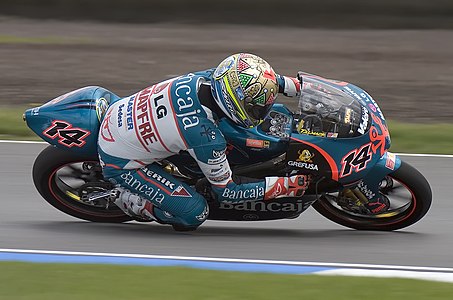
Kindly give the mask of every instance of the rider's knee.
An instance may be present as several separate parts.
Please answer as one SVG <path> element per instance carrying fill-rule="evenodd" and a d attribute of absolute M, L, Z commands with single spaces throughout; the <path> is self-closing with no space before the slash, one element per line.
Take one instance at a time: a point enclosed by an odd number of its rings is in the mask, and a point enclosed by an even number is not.
<path fill-rule="evenodd" d="M 207 203 L 205 199 L 200 195 L 196 195 L 190 199 L 189 202 L 184 211 L 180 212 L 178 216 L 184 223 L 183 225 L 188 226 L 198 226 L 202 224 L 207 218 L 209 213 L 209 208 Z"/>

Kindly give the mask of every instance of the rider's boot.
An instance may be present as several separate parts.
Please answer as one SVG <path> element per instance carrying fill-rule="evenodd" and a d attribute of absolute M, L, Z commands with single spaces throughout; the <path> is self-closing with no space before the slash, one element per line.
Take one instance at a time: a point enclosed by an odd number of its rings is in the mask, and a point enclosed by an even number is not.
<path fill-rule="evenodd" d="M 117 187 L 113 189 L 112 188 L 109 199 L 122 210 L 126 214 L 138 221 L 142 221 L 148 222 L 157 221 L 154 212 L 154 207 L 152 203 L 136 194 L 131 193 L 130 191 L 125 189 L 121 187 Z"/>

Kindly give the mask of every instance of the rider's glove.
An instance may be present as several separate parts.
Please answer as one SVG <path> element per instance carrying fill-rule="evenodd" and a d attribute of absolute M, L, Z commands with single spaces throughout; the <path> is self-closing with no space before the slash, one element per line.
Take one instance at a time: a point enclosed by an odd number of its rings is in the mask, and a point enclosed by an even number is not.
<path fill-rule="evenodd" d="M 296 77 L 302 87 L 303 84 L 303 76 L 307 74 L 301 71 L 298 71 L 297 75 L 296 76 Z"/>
<path fill-rule="evenodd" d="M 266 177 L 266 186 L 264 200 L 285 197 L 299 197 L 303 196 L 310 183 L 310 175 L 295 175 L 290 177 Z"/>

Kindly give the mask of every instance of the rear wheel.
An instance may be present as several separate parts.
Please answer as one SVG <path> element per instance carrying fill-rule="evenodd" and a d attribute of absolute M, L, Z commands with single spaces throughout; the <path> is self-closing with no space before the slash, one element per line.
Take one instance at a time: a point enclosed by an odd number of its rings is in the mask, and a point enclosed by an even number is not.
<path fill-rule="evenodd" d="M 96 158 L 89 158 L 82 156 L 50 146 L 42 151 L 36 159 L 33 168 L 33 178 L 35 186 L 43 198 L 50 204 L 59 210 L 77 218 L 95 222 L 101 222 L 118 223 L 128 221 L 132 219 L 128 216 L 126 216 L 117 206 L 108 204 L 104 195 L 112 188 L 111 184 L 103 179 L 101 168 L 99 162 Z"/>
<path fill-rule="evenodd" d="M 360 230 L 382 230 L 387 231 L 400 229 L 412 225 L 421 219 L 429 210 L 432 200 L 432 193 L 429 184 L 422 174 L 408 163 L 402 162 L 400 168 L 386 177 L 381 183 L 380 190 L 381 194 L 389 198 L 391 206 L 389 210 L 383 213 L 375 215 L 362 214 L 348 210 L 338 204 L 339 197 L 344 197 L 344 194 L 337 193 L 333 194 L 323 194 L 318 201 L 313 204 L 313 207 L 322 215 L 334 222 L 344 226 Z"/>

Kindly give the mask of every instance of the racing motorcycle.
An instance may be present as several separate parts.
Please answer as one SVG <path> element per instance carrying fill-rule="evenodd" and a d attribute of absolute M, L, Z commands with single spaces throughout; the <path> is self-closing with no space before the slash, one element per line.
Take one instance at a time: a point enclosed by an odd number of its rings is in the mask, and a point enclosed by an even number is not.
<path fill-rule="evenodd" d="M 252 129 L 239 128 L 226 118 L 220 120 L 218 124 L 228 143 L 227 156 L 235 174 L 255 178 L 263 178 L 267 176 L 291 176 L 297 174 L 310 174 L 312 178 L 311 184 L 303 197 L 277 199 L 270 201 L 252 201 L 235 204 L 215 201 L 208 190 L 208 186 L 197 184 L 205 179 L 197 164 L 188 153 L 184 152 L 159 162 L 162 168 L 174 176 L 192 186 L 205 196 L 210 208 L 209 220 L 252 221 L 295 218 L 311 206 L 323 216 L 341 225 L 360 230 L 397 230 L 413 224 L 422 218 L 430 208 L 432 197 L 430 185 L 421 173 L 388 150 L 391 143 L 387 125 L 379 106 L 371 96 L 362 89 L 350 83 L 328 79 L 300 72 L 301 94 L 298 100 L 298 107 L 294 113 L 285 105 L 275 104 L 263 123 Z M 33 178 L 36 188 L 45 200 L 59 210 L 77 218 L 97 222 L 124 222 L 133 220 L 108 200 L 113 185 L 103 177 L 97 153 L 97 142 L 100 122 L 109 105 L 121 98 L 100 86 L 89 86 L 62 95 L 39 107 L 28 109 L 24 114 L 24 120 L 33 131 L 50 145 L 39 154 L 33 166 Z M 383 213 L 372 213 L 363 206 L 377 196 L 381 197 L 390 202 L 390 208 Z"/>

